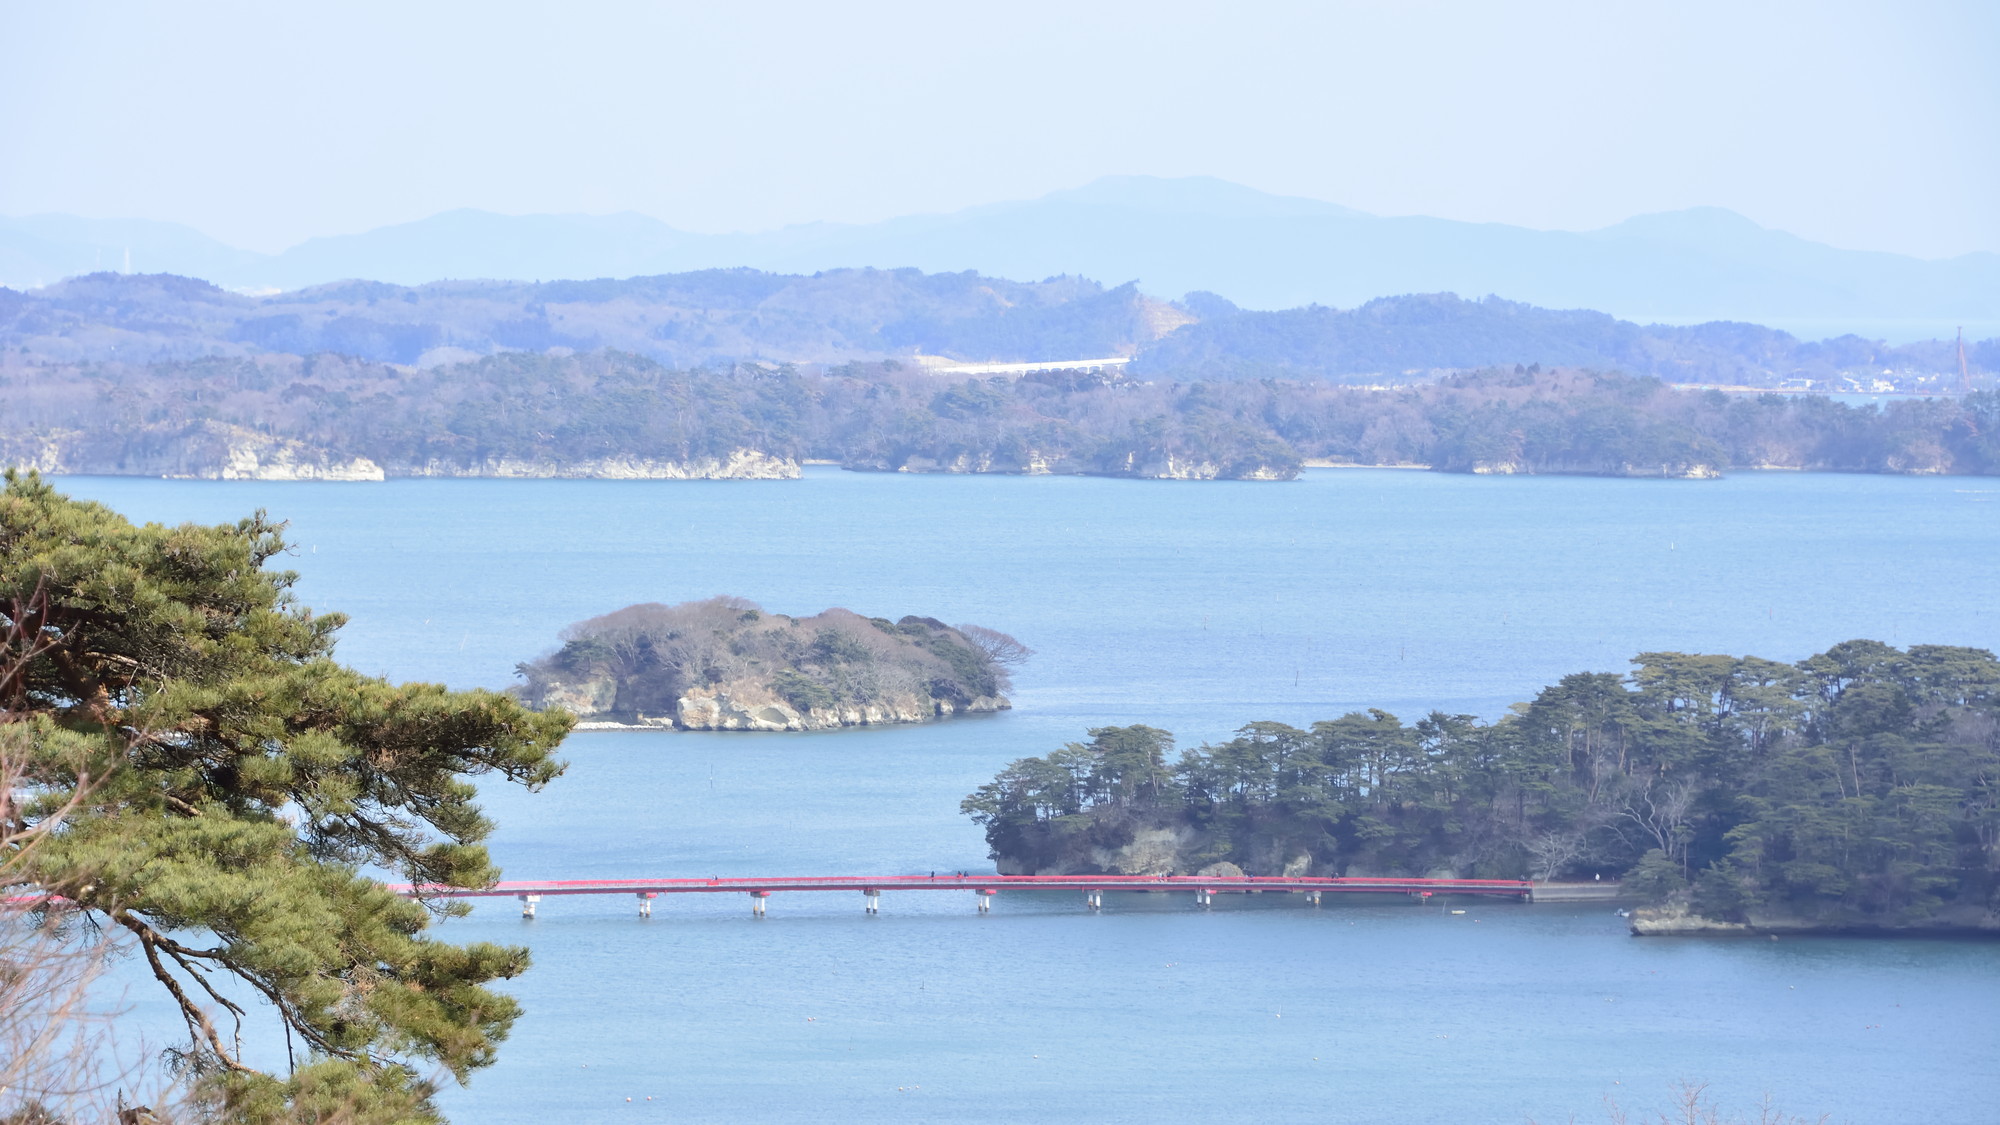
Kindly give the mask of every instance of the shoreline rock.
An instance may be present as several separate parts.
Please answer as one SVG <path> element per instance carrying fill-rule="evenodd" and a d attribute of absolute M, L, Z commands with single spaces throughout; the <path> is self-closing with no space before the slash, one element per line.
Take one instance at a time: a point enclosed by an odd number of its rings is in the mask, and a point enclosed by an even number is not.
<path fill-rule="evenodd" d="M 680 461 L 624 456 L 576 460 L 536 459 L 501 457 L 463 465 L 433 459 L 419 466 L 392 466 L 388 475 L 399 478 L 581 479 L 631 480 L 780 480 L 801 478 L 799 462 L 750 449 L 738 449 L 723 457 L 706 457 Z"/>
<path fill-rule="evenodd" d="M 812 709 L 803 713 L 782 702 L 746 708 L 733 703 L 710 710 L 699 701 L 687 709 L 686 717 L 636 714 L 627 719 L 581 718 L 573 728 L 578 731 L 695 731 L 814 732 L 865 726 L 921 724 L 957 716 L 993 714 L 1012 709 L 1011 702 L 1003 697 L 984 697 L 959 708 L 941 700 L 933 712 L 925 715 L 918 709 L 875 706 L 832 709 Z"/>
<path fill-rule="evenodd" d="M 958 715 L 991 714 L 1013 709 L 1005 695 L 976 696 L 961 702 L 902 693 L 874 701 L 802 708 L 755 680 L 734 680 L 720 685 L 692 687 L 674 699 L 665 713 L 616 710 L 618 684 L 607 677 L 597 677 L 578 683 L 555 684 L 545 688 L 539 699 L 540 708 L 565 710 L 578 717 L 577 730 L 638 730 L 804 732 L 864 726 L 926 723 Z"/>
<path fill-rule="evenodd" d="M 671 723 L 675 729 L 694 731 L 809 731 L 861 726 L 923 723 L 960 714 L 991 713 L 1011 709 L 1011 703 L 1002 696 L 977 697 L 958 707 L 952 701 L 903 695 L 865 704 L 800 709 L 760 685 L 741 683 L 714 688 L 695 688 L 678 698 Z"/>
<path fill-rule="evenodd" d="M 1969 937 L 2000 938 L 2000 915 L 1980 910 L 1948 912 L 1914 924 L 1895 924 L 1843 921 L 1820 921 L 1752 909 L 1744 922 L 1721 921 L 1694 914 L 1682 905 L 1636 909 L 1631 913 L 1629 929 L 1633 936 L 1725 936 L 1777 938 L 1783 936 L 1858 936 L 1896 938 L 1935 937 Z"/>
<path fill-rule="evenodd" d="M 1690 912 L 1684 908 L 1643 908 L 1633 911 L 1629 920 L 1629 930 L 1635 936 L 1652 936 L 1698 934 L 1728 934 L 1747 935 L 1753 931 L 1748 924 L 1713 920 Z"/>
<path fill-rule="evenodd" d="M 1721 479 L 1723 475 L 1715 466 L 1702 463 L 1669 463 L 1654 465 L 1615 464 L 1551 464 L 1538 467 L 1522 461 L 1508 460 L 1504 461 L 1481 461 L 1466 465 L 1440 465 L 1440 471 L 1476 475 L 1566 475 L 1640 479 L 1671 479 L 1700 480 Z"/>
<path fill-rule="evenodd" d="M 738 449 L 725 456 L 680 461 L 624 456 L 571 460 L 501 457 L 461 465 L 436 459 L 417 465 L 383 464 L 366 457 L 343 457 L 298 441 L 227 424 L 207 421 L 178 426 L 153 425 L 119 435 L 117 442 L 77 430 L 59 430 L 0 437 L 0 463 L 48 475 L 135 476 L 199 480 L 378 482 L 400 478 L 596 479 L 627 480 L 780 480 L 801 478 L 799 462 L 750 449 Z"/>
<path fill-rule="evenodd" d="M 384 481 L 384 468 L 366 457 L 343 458 L 300 442 L 220 422 L 204 421 L 177 426 L 159 424 L 142 427 L 114 445 L 103 442 L 99 436 L 73 430 L 44 431 L 12 438 L 0 434 L 0 462 L 44 474 L 132 476 L 201 480 L 326 481 Z"/>

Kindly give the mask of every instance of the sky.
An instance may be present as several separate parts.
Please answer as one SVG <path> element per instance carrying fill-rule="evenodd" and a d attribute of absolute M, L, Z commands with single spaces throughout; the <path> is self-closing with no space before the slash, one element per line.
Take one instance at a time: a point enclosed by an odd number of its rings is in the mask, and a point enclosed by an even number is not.
<path fill-rule="evenodd" d="M 1341 3 L 1025 2 L 982 4 L 364 2 L 123 4 L 0 0 L 0 211 L 182 221 L 234 245 L 265 251 L 468 206 L 514 214 L 642 212 L 691 231 L 759 230 L 813 220 L 858 222 L 1036 196 L 1112 174 L 1203 175 L 1373 211 L 1582 231 L 1648 212 L 1711 204 L 1830 245 L 1936 257 L 2000 248 L 2000 3 Z"/>

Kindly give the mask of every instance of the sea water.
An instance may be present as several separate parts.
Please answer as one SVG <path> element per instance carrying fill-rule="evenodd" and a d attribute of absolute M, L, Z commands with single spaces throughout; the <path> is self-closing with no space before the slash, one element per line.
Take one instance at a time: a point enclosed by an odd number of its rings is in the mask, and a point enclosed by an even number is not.
<path fill-rule="evenodd" d="M 1149 722 L 1193 746 L 1257 719 L 1305 723 L 1359 708 L 1494 715 L 1570 671 L 1620 670 L 1640 651 L 1726 652 L 1795 660 L 1850 638 L 1995 647 L 2000 518 L 1993 481 L 1748 473 L 1708 482 L 1462 477 L 1399 471 L 1319 470 L 1289 484 L 853 474 L 817 467 L 794 482 L 395 481 L 384 484 L 215 483 L 67 477 L 61 487 L 142 519 L 222 521 L 262 508 L 287 521 L 304 602 L 350 614 L 339 656 L 368 672 L 465 686 L 506 686 L 515 664 L 553 648 L 562 625 L 629 604 L 732 594 L 793 615 L 837 605 L 891 619 L 912 613 L 1006 630 L 1034 648 L 1006 714 L 928 725 L 792 735 L 599 732 L 571 737 L 568 774 L 539 794 L 488 786 L 494 853 L 511 878 L 922 873 L 992 868 L 958 800 L 1011 759 L 1046 752 L 1098 725 Z M 741 895 L 662 897 L 648 922 L 625 897 L 551 898 L 526 922 L 513 900 L 486 900 L 441 935 L 529 944 L 536 967 L 509 987 L 527 1009 L 496 1065 L 444 1099 L 456 1120 L 477 1122 L 931 1120 L 1555 1122 L 1664 1108 L 1672 1083 L 1693 1080 L 1739 1110 L 1766 1094 L 1791 1112 L 1855 1122 L 1990 1122 L 2000 1116 L 2000 945 L 1973 941 L 1632 939 L 1610 909 L 1473 901 L 1436 905 L 1226 895 L 1204 913 L 1183 896 L 1111 894 L 1098 915 L 1067 894 L 1003 893 L 985 916 L 961 893 L 888 893 L 876 917 L 853 895 L 777 895 L 760 921 Z"/>

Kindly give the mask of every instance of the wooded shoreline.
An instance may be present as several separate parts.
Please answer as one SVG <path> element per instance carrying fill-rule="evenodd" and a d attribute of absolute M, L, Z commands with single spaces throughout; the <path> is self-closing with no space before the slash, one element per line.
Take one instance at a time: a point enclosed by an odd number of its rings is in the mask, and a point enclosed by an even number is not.
<path fill-rule="evenodd" d="M 2000 475 L 2000 391 L 1853 408 L 1820 396 L 1744 395 L 1678 390 L 1653 379 L 1575 369 L 1495 368 L 1385 389 L 1272 379 L 1224 383 L 1136 381 L 1120 373 L 1055 372 L 990 378 L 938 375 L 893 363 L 851 364 L 821 373 L 753 365 L 679 371 L 634 355 L 603 352 L 564 356 L 511 354 L 418 371 L 333 356 L 218 359 L 141 366 L 13 367 L 0 371 L 0 461 L 54 473 L 241 479 L 373 480 L 421 476 L 629 479 L 795 479 L 809 462 L 863 471 L 1073 475 L 1182 480 L 1290 480 L 1308 465 L 1416 468 L 1468 474 L 1561 474 L 1700 479 L 1751 468 L 1927 475 Z"/>
<path fill-rule="evenodd" d="M 1045 756 L 1016 760 L 963 801 L 1002 872 L 1156 874 L 1620 880 L 1620 891 L 1655 908 L 1634 923 L 1647 932 L 2000 932 L 2000 800 L 1989 780 L 2000 766 L 2000 664 L 1988 649 L 1918 645 L 1905 651 L 1859 639 L 1794 664 L 1744 657 L 1661 652 L 1639 654 L 1633 673 L 1569 675 L 1493 722 L 1435 711 L 1411 725 L 1378 708 L 1300 727 L 1270 721 L 1246 724 L 1230 740 L 1187 749 L 1174 760 L 1172 733 L 1147 726 L 1103 727 Z"/>

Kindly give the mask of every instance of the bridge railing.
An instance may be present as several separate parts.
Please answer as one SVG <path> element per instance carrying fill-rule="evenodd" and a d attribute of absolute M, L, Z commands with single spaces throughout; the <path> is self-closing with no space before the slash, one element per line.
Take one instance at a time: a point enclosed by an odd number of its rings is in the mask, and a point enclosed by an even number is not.
<path fill-rule="evenodd" d="M 889 890 L 974 891 L 981 913 L 989 909 L 991 897 L 1001 890 L 1082 891 L 1091 910 L 1101 908 L 1103 891 L 1192 892 L 1198 905 L 1211 906 L 1214 895 L 1232 893 L 1300 893 L 1316 906 L 1325 893 L 1396 894 L 1422 900 L 1441 895 L 1508 897 L 1531 902 L 1535 885 L 1523 880 L 1442 879 L 1381 877 L 1239 876 L 1015 875 L 949 873 L 941 875 L 738 877 L 592 880 L 516 880 L 481 888 L 399 884 L 390 887 L 398 893 L 421 898 L 513 897 L 523 902 L 523 915 L 533 917 L 535 904 L 546 896 L 630 894 L 641 899 L 641 914 L 650 916 L 652 900 L 661 895 L 739 893 L 753 897 L 753 912 L 762 916 L 766 897 L 779 892 L 858 891 L 865 896 L 869 913 L 878 912 L 881 893 Z"/>

